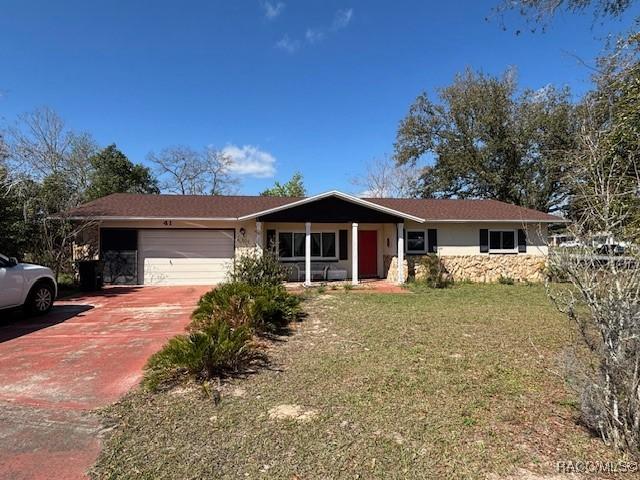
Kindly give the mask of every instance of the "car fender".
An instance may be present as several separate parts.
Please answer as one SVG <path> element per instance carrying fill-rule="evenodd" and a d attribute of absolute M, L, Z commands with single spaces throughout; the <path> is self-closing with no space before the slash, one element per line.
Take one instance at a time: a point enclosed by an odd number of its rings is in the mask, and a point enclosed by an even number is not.
<path fill-rule="evenodd" d="M 24 280 L 24 286 L 22 302 L 24 304 L 27 300 L 29 294 L 34 285 L 43 280 L 49 281 L 52 285 L 54 289 L 54 300 L 57 295 L 57 282 L 55 281 L 55 277 L 52 271 L 48 268 L 34 265 L 24 264 L 20 264 L 19 267 L 22 267 L 22 271 Z"/>

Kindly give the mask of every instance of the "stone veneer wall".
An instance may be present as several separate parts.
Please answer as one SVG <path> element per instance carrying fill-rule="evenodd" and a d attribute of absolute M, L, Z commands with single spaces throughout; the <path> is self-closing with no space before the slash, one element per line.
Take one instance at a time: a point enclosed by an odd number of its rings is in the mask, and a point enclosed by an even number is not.
<path fill-rule="evenodd" d="M 511 278 L 516 281 L 540 282 L 544 280 L 544 272 L 546 264 L 546 258 L 538 255 L 506 255 L 484 255 L 444 256 L 440 257 L 447 274 L 455 281 L 490 282 L 496 282 L 502 276 Z M 405 278 L 412 276 L 419 280 L 423 277 L 424 273 L 419 261 L 422 256 L 410 256 L 404 260 Z M 385 256 L 385 269 L 387 273 L 387 280 L 394 282 L 397 281 L 397 257 Z"/>

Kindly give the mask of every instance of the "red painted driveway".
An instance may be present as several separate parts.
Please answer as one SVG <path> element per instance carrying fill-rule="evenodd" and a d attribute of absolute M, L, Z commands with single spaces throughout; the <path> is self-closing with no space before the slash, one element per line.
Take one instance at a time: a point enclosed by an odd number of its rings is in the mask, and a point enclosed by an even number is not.
<path fill-rule="evenodd" d="M 28 318 L 5 314 L 0 323 L 0 479 L 81 479 L 97 456 L 100 446 L 98 435 L 100 427 L 98 420 L 86 412 L 115 401 L 140 381 L 143 367 L 148 357 L 162 346 L 169 337 L 183 332 L 198 298 L 211 287 L 110 287 L 96 294 L 84 295 L 58 302 L 52 311 L 44 317 Z"/>

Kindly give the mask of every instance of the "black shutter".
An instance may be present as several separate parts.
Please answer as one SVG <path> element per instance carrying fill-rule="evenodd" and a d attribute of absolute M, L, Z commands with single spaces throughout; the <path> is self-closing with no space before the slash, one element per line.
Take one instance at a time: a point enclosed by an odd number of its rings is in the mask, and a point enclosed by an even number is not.
<path fill-rule="evenodd" d="M 437 253 L 437 246 L 438 248 L 437 239 L 437 229 L 428 229 L 428 250 L 427 248 L 428 253 Z"/>
<path fill-rule="evenodd" d="M 522 229 L 518 229 L 518 252 L 521 253 L 525 253 L 527 252 L 526 231 Z"/>
<path fill-rule="evenodd" d="M 348 260 L 348 230 L 339 230 L 339 260 Z"/>
<path fill-rule="evenodd" d="M 488 229 L 480 229 L 479 234 L 479 238 L 480 252 L 483 253 L 488 253 L 489 251 L 489 238 Z"/>
<path fill-rule="evenodd" d="M 276 230 L 270 229 L 268 229 L 266 235 L 266 248 L 271 252 L 275 253 L 276 249 Z"/>

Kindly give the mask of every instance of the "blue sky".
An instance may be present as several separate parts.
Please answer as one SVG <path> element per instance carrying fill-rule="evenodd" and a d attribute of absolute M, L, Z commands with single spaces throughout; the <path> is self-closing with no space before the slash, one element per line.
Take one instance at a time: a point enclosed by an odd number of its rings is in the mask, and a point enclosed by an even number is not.
<path fill-rule="evenodd" d="M 102 146 L 114 142 L 134 161 L 144 163 L 147 152 L 178 144 L 226 148 L 237 157 L 243 193 L 254 194 L 277 180 L 286 181 L 294 171 L 301 170 L 311 194 L 335 188 L 355 192 L 349 180 L 363 170 L 366 161 L 392 152 L 397 125 L 418 93 L 449 84 L 455 74 L 468 67 L 498 74 L 511 65 L 518 68 L 520 85 L 536 89 L 548 84 L 569 85 L 577 96 L 589 88 L 589 72 L 574 56 L 590 61 L 602 50 L 604 34 L 629 26 L 616 19 L 594 24 L 591 14 L 558 16 L 544 33 L 515 35 L 512 30 L 525 26 L 521 17 L 506 18 L 510 31 L 502 31 L 499 21 L 485 21 L 496 1 L 400 1 L 396 2 L 332 0 L 302 1 L 287 0 L 169 1 L 4 0 L 0 20 L 0 119 L 5 126 L 21 113 L 45 105 L 54 108 L 73 129 L 91 132 Z"/>

